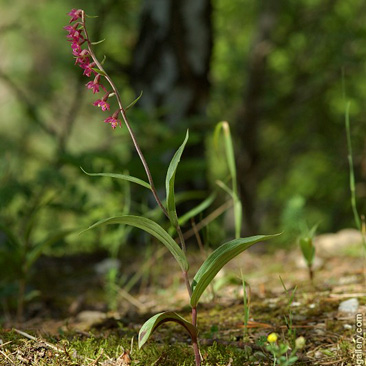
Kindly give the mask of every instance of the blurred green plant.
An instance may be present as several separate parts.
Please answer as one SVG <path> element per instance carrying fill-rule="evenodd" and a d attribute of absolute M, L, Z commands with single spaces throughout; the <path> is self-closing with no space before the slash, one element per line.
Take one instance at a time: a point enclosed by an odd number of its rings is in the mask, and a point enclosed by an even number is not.
<path fill-rule="evenodd" d="M 254 244 L 258 242 L 270 239 L 278 235 L 259 235 L 251 237 L 234 239 L 223 244 L 208 256 L 196 273 L 191 283 L 188 274 L 189 265 L 187 260 L 185 239 L 180 226 L 176 208 L 175 179 L 179 163 L 189 136 L 188 131 L 183 142 L 173 156 L 168 167 L 165 179 L 165 190 L 166 196 L 165 205 L 159 198 L 150 170 L 126 115 L 126 111 L 123 107 L 120 95 L 114 83 L 104 69 L 102 64 L 95 55 L 93 48 L 94 43 L 90 40 L 85 23 L 86 16 L 84 11 L 80 9 L 73 9 L 67 14 L 71 17 L 70 24 L 64 27 L 68 33 L 67 38 L 70 42 L 77 63 L 84 71 L 84 75 L 93 79 L 85 85 L 95 93 L 103 89 L 105 93 L 103 98 L 95 101 L 94 105 L 105 111 L 111 109 L 107 99 L 115 96 L 118 107 L 115 112 L 104 120 L 114 129 L 122 125 L 119 115 L 121 115 L 124 124 L 128 131 L 145 170 L 149 182 L 128 175 L 101 173 L 96 175 L 107 176 L 132 182 L 150 190 L 156 202 L 163 213 L 177 232 L 179 245 L 169 233 L 155 221 L 143 216 L 127 215 L 111 217 L 98 221 L 84 231 L 111 224 L 121 224 L 139 228 L 153 236 L 163 244 L 171 253 L 181 268 L 183 277 L 190 299 L 192 321 L 188 321 L 175 312 L 163 312 L 155 315 L 145 322 L 139 332 L 138 341 L 140 349 L 147 342 L 151 334 L 161 325 L 169 321 L 175 322 L 184 327 L 191 337 L 194 351 L 196 366 L 201 365 L 201 360 L 198 343 L 197 318 L 197 306 L 202 295 L 217 274 L 225 264 Z M 231 143 L 226 146 L 231 149 L 229 159 L 230 163 L 234 163 Z M 113 91 L 108 91 L 102 82 L 108 83 Z M 236 176 L 235 169 L 232 173 L 232 180 Z M 231 139 L 229 133 L 226 137 Z M 81 47 L 85 44 L 86 48 Z"/>
<path fill-rule="evenodd" d="M 318 226 L 319 225 L 314 225 L 310 230 L 308 229 L 304 229 L 303 232 L 298 239 L 299 245 L 304 258 L 307 265 L 309 276 L 311 283 L 313 283 L 314 279 L 313 265 L 316 251 L 313 243 L 313 239 Z"/>
<path fill-rule="evenodd" d="M 230 195 L 233 201 L 234 214 L 235 228 L 235 238 L 239 238 L 241 233 L 242 217 L 242 205 L 241 201 L 239 197 L 237 185 L 237 177 L 235 157 L 233 144 L 230 129 L 228 122 L 224 121 L 217 124 L 214 133 L 214 144 L 217 150 L 218 148 L 218 141 L 221 130 L 223 133 L 224 143 L 225 149 L 226 159 L 230 175 L 231 187 L 230 189 L 224 181 L 218 180 L 216 181 L 217 185 Z"/>
<path fill-rule="evenodd" d="M 288 312 L 288 315 L 284 314 L 284 318 L 287 329 L 287 333 L 292 344 L 294 347 L 296 335 L 296 328 L 293 327 L 293 319 L 292 306 L 297 289 L 296 285 L 291 292 L 286 286 L 284 282 L 281 277 L 280 275 L 279 277 L 282 285 L 285 291 L 286 295 L 288 299 L 288 302 L 285 310 Z"/>
<path fill-rule="evenodd" d="M 5 215 L 4 208 L 0 212 L 0 233 L 4 234 L 0 241 L 0 275 L 2 279 L 0 287 L 0 297 L 4 306 L 7 308 L 4 304 L 9 302 L 12 298 L 16 298 L 17 308 L 17 321 L 21 322 L 23 319 L 25 302 L 32 299 L 33 296 L 37 295 L 37 291 L 28 291 L 27 287 L 33 267 L 41 255 L 51 246 L 59 242 L 68 235 L 75 232 L 75 228 L 71 229 L 61 229 L 46 235 L 42 238 L 38 238 L 35 234 L 39 220 L 39 216 L 53 198 L 47 190 L 43 190 L 29 200 L 23 200 L 21 208 L 17 213 L 17 220 L 11 220 L 11 217 Z"/>
<path fill-rule="evenodd" d="M 244 342 L 248 340 L 249 340 L 248 327 L 249 318 L 250 310 L 250 295 L 249 297 L 250 292 L 250 288 L 247 284 L 244 278 L 243 272 L 241 270 L 241 275 L 243 291 L 243 297 L 244 317 L 244 336 L 243 338 Z M 248 291 L 247 293 L 247 289 L 248 287 Z"/>
<path fill-rule="evenodd" d="M 350 123 L 349 113 L 350 109 L 350 102 L 346 103 L 345 118 L 345 124 L 347 140 L 348 155 L 349 169 L 349 183 L 351 195 L 350 200 L 351 198 L 351 205 L 353 213 L 355 223 L 357 228 L 361 234 L 362 238 L 363 252 L 365 256 L 366 249 L 366 232 L 365 221 L 359 213 L 357 207 L 356 193 L 355 182 L 355 178 L 353 164 L 352 142 L 351 138 Z"/>

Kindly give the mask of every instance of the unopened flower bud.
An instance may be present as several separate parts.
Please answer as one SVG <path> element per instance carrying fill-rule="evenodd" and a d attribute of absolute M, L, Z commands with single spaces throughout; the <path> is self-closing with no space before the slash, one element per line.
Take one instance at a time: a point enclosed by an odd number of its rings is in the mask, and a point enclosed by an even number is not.
<path fill-rule="evenodd" d="M 301 336 L 297 338 L 295 342 L 295 345 L 297 349 L 301 349 L 304 348 L 306 341 L 304 337 L 302 336 Z"/>

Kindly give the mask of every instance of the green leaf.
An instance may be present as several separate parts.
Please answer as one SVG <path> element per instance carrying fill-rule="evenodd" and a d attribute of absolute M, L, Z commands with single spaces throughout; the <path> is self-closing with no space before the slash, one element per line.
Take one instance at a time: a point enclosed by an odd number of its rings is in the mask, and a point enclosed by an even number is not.
<path fill-rule="evenodd" d="M 188 129 L 186 135 L 186 136 L 182 144 L 176 152 L 173 157 L 169 165 L 166 177 L 166 194 L 167 210 L 171 223 L 175 228 L 178 224 L 178 220 L 176 210 L 174 191 L 174 186 L 176 171 L 182 154 L 186 144 L 188 140 L 189 134 Z"/>
<path fill-rule="evenodd" d="M 107 76 L 106 72 L 97 68 L 92 68 L 92 70 L 103 76 Z"/>
<path fill-rule="evenodd" d="M 105 39 L 102 40 L 93 42 L 90 43 L 93 45 L 97 45 L 105 41 Z"/>
<path fill-rule="evenodd" d="M 151 188 L 150 184 L 138 178 L 128 175 L 123 174 L 107 173 L 89 173 L 85 171 L 82 167 L 79 168 L 86 174 L 90 176 L 101 176 L 115 178 L 124 180 L 132 182 L 140 185 L 146 188 L 151 189 Z"/>
<path fill-rule="evenodd" d="M 104 225 L 113 224 L 124 224 L 136 227 L 141 229 L 147 232 L 152 235 L 168 248 L 171 253 L 177 261 L 183 271 L 187 271 L 189 267 L 185 254 L 179 246 L 169 234 L 159 225 L 153 221 L 148 218 L 130 215 L 121 216 L 113 217 L 101 220 L 91 226 L 82 232 Z"/>
<path fill-rule="evenodd" d="M 214 142 L 217 147 L 218 143 L 218 140 L 221 129 L 222 130 L 224 134 L 224 138 L 226 154 L 227 161 L 231 177 L 233 181 L 233 185 L 235 186 L 234 192 L 236 189 L 236 176 L 237 176 L 236 172 L 235 157 L 232 139 L 231 137 L 230 128 L 228 122 L 224 121 L 218 123 L 214 131 Z"/>
<path fill-rule="evenodd" d="M 218 141 L 221 129 L 223 131 L 226 155 L 226 158 L 231 178 L 232 184 L 232 191 L 221 181 L 222 185 L 219 184 L 226 192 L 230 194 L 234 202 L 235 229 L 235 236 L 237 239 L 240 237 L 242 221 L 242 205 L 239 196 L 237 186 L 237 176 L 235 158 L 234 148 L 231 136 L 229 122 L 223 121 L 216 125 L 214 133 L 214 143 L 217 147 Z"/>
<path fill-rule="evenodd" d="M 143 91 L 141 91 L 139 96 L 125 108 L 125 112 L 126 111 L 135 105 L 142 96 L 143 95 Z"/>
<path fill-rule="evenodd" d="M 313 241 L 311 237 L 304 237 L 299 240 L 301 250 L 306 261 L 309 267 L 310 266 L 311 266 L 313 262 L 315 255 L 315 248 L 313 244 Z"/>
<path fill-rule="evenodd" d="M 174 312 L 163 312 L 158 314 L 157 314 L 152 317 L 144 323 L 140 330 L 138 338 L 138 344 L 140 348 L 145 344 L 153 332 L 161 325 L 169 321 L 175 322 L 183 326 L 187 331 L 190 335 L 192 339 L 197 339 L 197 330 L 195 326 Z"/>
<path fill-rule="evenodd" d="M 205 261 L 201 266 L 195 276 L 192 282 L 192 294 L 190 303 L 193 308 L 196 307 L 202 294 L 213 279 L 226 263 L 254 244 L 258 242 L 270 239 L 279 235 L 278 233 L 273 235 L 260 235 L 244 238 L 235 239 L 225 243 L 215 250 Z"/>

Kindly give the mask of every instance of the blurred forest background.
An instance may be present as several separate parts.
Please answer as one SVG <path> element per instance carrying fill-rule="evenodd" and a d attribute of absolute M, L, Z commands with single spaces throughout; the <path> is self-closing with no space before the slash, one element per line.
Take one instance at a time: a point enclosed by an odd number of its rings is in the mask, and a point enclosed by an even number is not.
<path fill-rule="evenodd" d="M 153 198 L 137 186 L 106 178 L 89 177 L 80 171 L 126 173 L 145 179 L 145 174 L 125 128 L 112 130 L 102 121 L 108 116 L 91 105 L 95 98 L 84 86 L 88 80 L 75 65 L 63 28 L 70 20 L 66 14 L 72 8 L 80 8 L 99 18 L 88 18 L 89 33 L 94 41 L 106 39 L 94 49 L 101 60 L 106 55 L 105 68 L 117 85 L 126 106 L 143 91 L 143 96 L 128 115 L 159 189 L 163 190 L 165 173 L 172 154 L 183 140 L 187 127 L 191 136 L 177 175 L 177 191 L 189 190 L 197 205 L 216 187 L 215 179 L 225 179 L 228 173 L 225 158 L 213 148 L 212 135 L 216 124 L 223 120 L 229 121 L 235 144 L 239 187 L 244 210 L 243 235 L 249 235 L 284 231 L 280 245 L 294 244 L 302 223 L 319 224 L 318 232 L 331 232 L 354 225 L 350 202 L 347 148 L 344 121 L 346 100 L 351 102 L 350 117 L 359 210 L 365 213 L 366 179 L 366 30 L 365 25 L 366 3 L 362 0 L 164 0 L 14 1 L 0 0 L 0 224 L 0 270 L 3 282 L 2 297 L 15 290 L 12 280 L 26 275 L 40 254 L 57 255 L 105 250 L 112 256 L 119 256 L 124 247 L 149 239 L 144 237 L 132 240 L 128 229 L 117 226 L 68 236 L 69 230 L 82 229 L 100 219 L 125 213 L 155 215 Z M 210 246 L 218 245 L 225 236 L 219 217 L 205 234 Z M 226 198 L 224 193 L 202 217 L 221 205 Z"/>

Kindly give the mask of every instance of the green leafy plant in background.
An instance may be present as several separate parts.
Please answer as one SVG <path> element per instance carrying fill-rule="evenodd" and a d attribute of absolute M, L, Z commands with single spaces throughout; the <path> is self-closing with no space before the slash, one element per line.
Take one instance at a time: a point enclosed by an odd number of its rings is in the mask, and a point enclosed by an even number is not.
<path fill-rule="evenodd" d="M 88 230 L 110 224 L 121 224 L 139 228 L 153 236 L 169 250 L 179 265 L 190 298 L 191 316 L 190 322 L 174 312 L 163 312 L 155 315 L 145 322 L 140 331 L 138 339 L 139 347 L 143 346 L 155 330 L 161 325 L 169 321 L 176 322 L 186 329 L 192 340 L 196 365 L 201 365 L 201 360 L 198 343 L 197 316 L 197 307 L 202 295 L 216 275 L 225 264 L 254 244 L 272 238 L 277 235 L 259 235 L 246 238 L 237 238 L 223 244 L 212 253 L 203 263 L 191 281 L 188 274 L 189 266 L 186 255 L 186 246 L 176 209 L 176 196 L 174 190 L 175 177 L 179 163 L 189 136 L 188 131 L 183 142 L 174 155 L 168 167 L 165 182 L 166 196 L 165 205 L 160 199 L 157 191 L 148 165 L 140 148 L 126 115 L 126 110 L 123 106 L 119 93 L 113 82 L 104 69 L 102 64 L 96 57 L 92 48 L 93 44 L 89 38 L 85 22 L 86 15 L 82 9 L 72 9 L 70 13 L 70 24 L 64 28 L 68 33 L 67 38 L 71 43 L 72 51 L 76 59 L 76 64 L 84 70 L 84 75 L 93 79 L 85 85 L 95 94 L 102 90 L 104 91 L 104 96 L 94 102 L 95 106 L 99 107 L 104 111 L 110 111 L 109 98 L 116 97 L 117 110 L 103 121 L 115 129 L 122 126 L 120 116 L 129 133 L 146 173 L 148 182 L 125 174 L 111 174 L 103 173 L 98 175 L 122 179 L 139 185 L 150 190 L 161 210 L 177 233 L 180 246 L 169 233 L 156 222 L 146 217 L 131 215 L 125 215 L 107 218 L 99 221 L 88 228 Z M 230 134 L 225 132 L 226 143 L 233 187 L 232 190 L 228 190 L 226 184 L 221 184 L 232 196 L 234 200 L 238 200 L 235 180 L 236 180 L 235 164 Z M 112 90 L 108 91 L 102 82 L 107 81 Z M 228 124 L 223 124 L 218 127 L 228 131 Z M 237 226 L 236 234 L 240 233 L 240 226 Z M 130 104 L 131 107 L 141 96 Z"/>
<path fill-rule="evenodd" d="M 31 274 L 32 269 L 39 258 L 49 247 L 58 242 L 71 233 L 75 232 L 75 229 L 61 229 L 47 235 L 40 239 L 35 237 L 34 232 L 36 231 L 38 222 L 38 216 L 47 205 L 52 198 L 45 189 L 41 194 L 26 202 L 22 207 L 22 214 L 19 214 L 17 222 L 13 222 L 7 218 L 3 212 L 0 212 L 0 231 L 6 236 L 0 240 L 0 268 L 5 270 L 5 272 L 0 271 L 2 278 L 0 289 L 0 297 L 3 297 L 3 304 L 9 299 L 15 296 L 17 307 L 17 321 L 21 322 L 23 318 L 25 304 L 27 300 L 31 300 L 34 295 L 38 295 L 36 291 L 28 291 L 27 287 Z"/>
<path fill-rule="evenodd" d="M 217 185 L 230 195 L 233 201 L 234 212 L 235 228 L 235 237 L 238 238 L 240 237 L 242 221 L 242 205 L 241 201 L 239 197 L 237 185 L 237 178 L 235 158 L 234 149 L 229 125 L 227 121 L 222 121 L 217 124 L 214 133 L 214 145 L 217 149 L 219 145 L 219 138 L 221 130 L 223 135 L 225 149 L 226 159 L 228 166 L 230 176 L 229 178 L 231 181 L 231 188 L 229 188 L 227 184 L 221 180 L 217 180 Z"/>
<path fill-rule="evenodd" d="M 313 243 L 313 239 L 318 225 L 314 225 L 309 231 L 309 229 L 303 230 L 303 232 L 300 236 L 298 240 L 300 248 L 304 258 L 307 265 L 310 280 L 313 284 L 314 276 L 313 266 L 315 255 L 315 247 Z"/>
<path fill-rule="evenodd" d="M 365 257 L 366 245 L 366 229 L 364 220 L 361 219 L 363 218 L 359 213 L 357 207 L 356 197 L 355 178 L 353 164 L 352 144 L 350 128 L 350 120 L 349 115 L 350 105 L 349 101 L 346 105 L 345 116 L 345 125 L 346 131 L 348 152 L 349 174 L 349 178 L 351 197 L 351 205 L 354 217 L 354 220 L 357 228 L 360 232 L 362 237 L 363 252 Z"/>

